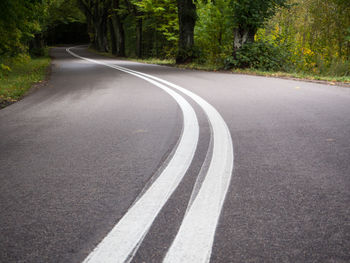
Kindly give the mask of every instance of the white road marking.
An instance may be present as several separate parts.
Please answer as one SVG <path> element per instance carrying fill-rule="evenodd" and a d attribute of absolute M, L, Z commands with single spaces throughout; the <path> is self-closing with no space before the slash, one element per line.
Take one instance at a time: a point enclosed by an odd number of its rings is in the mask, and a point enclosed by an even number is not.
<path fill-rule="evenodd" d="M 211 162 L 206 176 L 201 186 L 199 191 L 187 212 L 174 241 L 171 246 L 163 262 L 167 263 L 172 262 L 189 262 L 193 263 L 200 262 L 209 262 L 216 229 L 226 194 L 230 183 L 233 166 L 233 150 L 230 133 L 224 121 L 215 109 L 209 107 L 208 118 L 212 119 L 213 137 L 213 152 Z"/>
<path fill-rule="evenodd" d="M 215 108 L 203 99 L 192 92 L 172 83 L 148 74 L 138 72 L 138 74 L 148 77 L 165 84 L 185 94 L 194 100 L 203 110 L 206 114 L 212 129 L 212 135 L 213 145 L 212 158 L 206 175 L 194 200 L 190 200 L 190 207 L 187 208 L 187 212 L 176 236 L 163 262 L 167 263 L 171 262 L 190 262 L 192 263 L 209 262 L 216 229 L 217 225 L 231 179 L 234 159 L 233 152 L 233 147 L 230 132 L 224 120 Z M 126 69 L 130 72 L 137 72 L 132 70 Z M 119 65 L 114 67 L 121 68 Z"/>
<path fill-rule="evenodd" d="M 109 233 L 84 261 L 91 263 L 125 262 L 132 258 L 142 240 L 148 231 L 159 212 L 181 181 L 191 163 L 198 143 L 199 129 L 198 121 L 195 112 L 188 102 L 180 95 L 167 87 L 153 80 L 127 70 L 117 68 L 117 69 L 143 79 L 157 86 L 174 98 L 180 107 L 183 113 L 183 131 L 179 142 L 174 154 L 168 164 L 163 171 L 150 187 L 126 213 Z M 92 62 L 110 67 L 115 67 L 99 61 L 82 57 L 74 53 L 68 48 L 67 52 L 76 57 Z"/>
<path fill-rule="evenodd" d="M 167 85 L 185 94 L 193 99 L 203 110 L 206 114 L 212 129 L 213 148 L 212 157 L 207 174 L 202 184 L 198 193 L 188 209 L 179 230 L 163 262 L 209 262 L 217 224 L 219 219 L 225 198 L 231 179 L 233 167 L 233 149 L 231 136 L 227 126 L 222 117 L 213 106 L 197 95 L 192 92 L 172 83 L 145 73 L 135 71 L 115 65 L 105 64 L 110 67 L 146 77 Z"/>

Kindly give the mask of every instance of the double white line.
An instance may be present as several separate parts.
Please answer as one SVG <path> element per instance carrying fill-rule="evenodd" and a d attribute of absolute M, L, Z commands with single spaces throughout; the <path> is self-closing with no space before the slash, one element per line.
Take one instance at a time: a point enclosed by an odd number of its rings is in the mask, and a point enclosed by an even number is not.
<path fill-rule="evenodd" d="M 231 136 L 226 124 L 221 116 L 214 107 L 197 95 L 179 86 L 154 76 L 107 63 L 79 56 L 68 48 L 67 52 L 75 57 L 122 71 L 148 81 L 166 92 L 175 99 L 183 113 L 183 131 L 175 152 L 165 168 L 152 184 L 134 204 L 100 243 L 83 262 L 87 263 L 130 262 L 159 212 L 175 190 L 183 178 L 192 161 L 197 146 L 199 134 L 199 126 L 195 112 L 185 98 L 175 91 L 179 91 L 193 99 L 203 110 L 207 116 L 212 130 L 212 154 L 209 166 L 203 182 L 199 183 L 200 187 L 189 206 L 179 230 L 163 262 L 209 262 L 216 228 L 224 201 L 230 182 L 233 166 L 233 150 Z"/>

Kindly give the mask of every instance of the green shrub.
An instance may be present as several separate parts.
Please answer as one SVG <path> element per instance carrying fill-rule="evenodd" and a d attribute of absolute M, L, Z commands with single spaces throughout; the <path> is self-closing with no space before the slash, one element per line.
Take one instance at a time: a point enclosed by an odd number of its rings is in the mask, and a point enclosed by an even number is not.
<path fill-rule="evenodd" d="M 290 58 L 291 54 L 289 53 L 288 49 L 281 45 L 281 46 L 274 45 L 270 43 L 262 41 L 255 42 L 246 44 L 236 52 L 235 57 L 232 56 L 227 58 L 225 62 L 225 68 L 250 68 L 259 70 L 264 71 L 287 71 L 291 70 L 292 66 L 290 62 Z"/>
<path fill-rule="evenodd" d="M 340 76 L 338 77 L 345 76 L 350 76 L 350 61 L 345 61 L 339 58 L 333 58 L 329 63 L 328 65 L 323 64 L 321 63 L 317 63 L 317 67 L 321 75 L 334 76 Z"/>
<path fill-rule="evenodd" d="M 213 1 L 201 0 L 196 1 L 197 11 L 197 18 L 194 35 L 196 45 L 200 51 L 200 57 L 197 58 L 198 63 L 203 64 L 208 64 L 220 66 L 223 66 L 225 58 L 232 53 L 233 39 L 233 24 L 231 20 L 232 16 L 231 8 L 228 4 L 228 0 L 217 0 Z"/>

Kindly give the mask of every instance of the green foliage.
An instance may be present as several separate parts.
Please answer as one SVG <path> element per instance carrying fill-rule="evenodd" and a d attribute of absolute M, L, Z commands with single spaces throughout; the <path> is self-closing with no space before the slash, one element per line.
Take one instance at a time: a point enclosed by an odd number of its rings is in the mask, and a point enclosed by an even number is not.
<path fill-rule="evenodd" d="M 56 26 L 60 24 L 67 24 L 77 22 L 83 23 L 86 20 L 84 15 L 80 9 L 79 9 L 77 4 L 77 0 L 51 0 L 49 3 L 47 7 L 47 16 L 45 16 L 46 23 L 45 23 L 47 27 L 51 28 Z"/>
<path fill-rule="evenodd" d="M 273 16 L 278 8 L 282 6 L 286 6 L 286 0 L 232 0 L 231 3 L 233 14 L 233 20 L 236 26 L 236 27 L 240 27 L 247 30 L 254 30 L 262 27 L 266 20 L 267 20 Z"/>
<path fill-rule="evenodd" d="M 228 4 L 228 0 L 207 1 L 201 0 L 197 0 L 197 13 L 198 17 L 195 29 L 195 42 L 200 52 L 199 62 L 206 63 L 222 63 L 226 57 L 232 53 L 233 29 L 233 25 L 230 18 L 231 10 Z"/>
<path fill-rule="evenodd" d="M 47 32 L 59 25 L 70 25 L 75 22 L 87 22 L 88 28 L 92 41 L 104 50 L 111 50 L 112 36 L 114 52 L 124 43 L 126 56 L 136 56 L 166 58 L 180 57 L 185 62 L 189 62 L 186 58 L 198 57 L 193 63 L 200 63 L 215 68 L 225 67 L 248 68 L 259 70 L 273 70 L 337 76 L 350 76 L 350 0 L 344 0 L 196 0 L 196 8 L 189 8 L 186 4 L 193 7 L 193 2 L 174 0 L 19 0 L 1 0 L 0 5 L 0 74 L 5 75 L 11 72 L 13 62 L 20 61 L 29 62 L 28 54 L 39 56 L 43 54 L 43 38 L 50 36 Z M 194 34 L 195 47 L 190 33 L 193 24 L 186 29 L 187 41 L 179 41 L 179 4 L 183 9 L 180 14 L 191 12 L 189 16 L 182 17 L 182 22 L 188 19 L 196 23 Z M 85 11 L 83 15 L 79 8 Z M 114 27 L 114 34 L 110 33 Z M 187 48 L 186 43 L 191 47 Z"/>
<path fill-rule="evenodd" d="M 350 2 L 339 0 L 322 1 L 314 0 L 293 0 L 288 3 L 292 6 L 288 9 L 282 9 L 266 24 L 264 28 L 259 30 L 256 38 L 277 45 L 284 45 L 286 49 L 291 54 L 290 59 L 294 66 L 293 70 L 300 72 L 305 72 L 313 74 L 340 76 L 344 76 L 349 75 L 350 41 L 348 40 L 350 24 Z"/>
<path fill-rule="evenodd" d="M 334 58 L 330 61 L 327 63 L 321 58 L 317 55 L 316 60 L 315 67 L 313 71 L 314 72 L 321 75 L 328 76 L 336 76 L 340 77 L 345 76 L 350 76 L 350 60 L 345 60 L 338 58 Z"/>
<path fill-rule="evenodd" d="M 177 45 L 179 34 L 178 17 L 176 0 L 144 0 L 138 1 L 134 0 L 133 2 L 141 15 L 140 16 L 143 20 L 144 25 L 143 29 L 147 37 L 153 42 L 149 49 L 149 56 L 166 57 L 171 57 L 175 56 L 177 49 Z"/>
<path fill-rule="evenodd" d="M 192 58 L 196 58 L 200 57 L 201 54 L 198 48 L 194 47 L 193 48 L 187 49 L 183 49 L 179 48 L 176 56 L 177 60 L 180 60 L 182 64 L 183 63 L 188 63 L 192 61 Z"/>
<path fill-rule="evenodd" d="M 235 68 L 250 68 L 259 70 L 264 71 L 288 71 L 291 67 L 289 60 L 290 55 L 283 46 L 279 46 L 266 42 L 260 41 L 252 43 L 248 43 L 238 50 L 235 57 L 228 57 L 225 62 L 225 67 L 228 68 L 234 67 Z"/>
<path fill-rule="evenodd" d="M 27 52 L 28 48 L 28 44 L 29 40 L 33 38 L 35 33 L 40 31 L 41 29 L 39 21 L 35 18 L 39 15 L 41 5 L 39 1 L 31 0 L 33 1 L 9 0 L 2 0 L 0 3 L 0 56 L 15 56 L 20 53 Z"/>
<path fill-rule="evenodd" d="M 0 66 L 3 69 L 0 73 L 0 108 L 17 100 L 21 98 L 31 87 L 33 83 L 38 82 L 44 79 L 46 74 L 46 69 L 50 62 L 50 57 L 44 57 L 33 59 L 29 59 L 29 57 L 23 57 L 19 56 L 16 60 L 4 61 L 10 66 L 5 66 L 1 63 Z"/>
<path fill-rule="evenodd" d="M 43 39 L 42 39 L 45 32 L 48 28 L 58 23 L 65 23 L 69 21 L 75 21 L 84 19 L 78 8 L 77 8 L 75 0 L 0 0 L 0 61 L 10 57 L 15 58 L 22 54 L 26 55 L 29 50 L 29 46 L 33 47 L 31 54 L 36 55 L 44 55 Z"/>
<path fill-rule="evenodd" d="M 125 41 L 126 52 L 126 56 L 131 57 L 136 57 L 136 33 L 135 35 L 136 27 L 136 22 L 134 18 L 130 15 L 128 15 L 124 20 L 124 25 L 126 38 Z"/>
<path fill-rule="evenodd" d="M 10 67 L 6 65 L 2 64 L 0 64 L 1 73 L 2 71 L 4 75 L 8 75 L 7 74 L 12 71 Z"/>

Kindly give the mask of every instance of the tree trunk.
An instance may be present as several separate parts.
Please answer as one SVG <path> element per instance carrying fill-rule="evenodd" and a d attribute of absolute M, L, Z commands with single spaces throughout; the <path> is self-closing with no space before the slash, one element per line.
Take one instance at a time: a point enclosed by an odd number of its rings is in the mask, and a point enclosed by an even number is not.
<path fill-rule="evenodd" d="M 108 50 L 107 31 L 107 16 L 102 15 L 104 16 L 100 17 L 96 17 L 98 18 L 94 21 L 95 33 L 95 48 L 99 51 L 103 52 L 107 52 Z"/>
<path fill-rule="evenodd" d="M 102 29 L 101 24 L 100 26 L 98 22 L 94 22 L 94 48 L 99 51 L 102 51 L 103 44 Z"/>
<path fill-rule="evenodd" d="M 102 51 L 105 52 L 109 52 L 108 37 L 108 30 L 107 25 L 108 21 L 108 17 L 107 15 L 103 17 L 102 28 Z"/>
<path fill-rule="evenodd" d="M 93 0 L 88 1 L 78 0 L 78 4 L 80 8 L 86 16 L 88 24 L 88 28 L 92 29 L 93 35 L 90 34 L 91 43 L 92 47 L 100 51 L 108 51 L 107 31 L 108 15 L 108 6 L 104 2 L 96 1 L 91 1 Z"/>
<path fill-rule="evenodd" d="M 155 54 L 157 58 L 159 57 L 158 44 L 158 39 L 157 30 L 154 30 L 154 42 Z M 157 29 L 157 24 L 156 27 Z"/>
<path fill-rule="evenodd" d="M 177 0 L 178 7 L 179 27 L 179 44 L 178 51 L 176 59 L 176 63 L 181 63 L 190 62 L 194 57 L 193 51 L 194 43 L 194 29 L 197 16 L 196 13 L 196 7 L 192 0 Z"/>
<path fill-rule="evenodd" d="M 117 40 L 116 31 L 113 24 L 112 18 L 109 18 L 108 21 L 108 29 L 110 34 L 111 42 L 111 53 L 114 55 L 118 54 L 117 53 Z"/>
<path fill-rule="evenodd" d="M 138 58 L 141 58 L 142 56 L 142 19 L 140 18 L 138 18 L 136 22 L 136 54 Z"/>
<path fill-rule="evenodd" d="M 257 31 L 258 30 L 253 28 L 249 29 L 245 29 L 240 27 L 234 29 L 234 57 L 236 56 L 236 52 L 241 48 L 247 43 L 252 43 L 254 42 L 254 38 Z"/>
<path fill-rule="evenodd" d="M 117 55 L 120 57 L 124 57 L 126 56 L 125 51 L 125 33 L 124 29 L 123 24 L 120 20 L 117 24 L 118 28 L 118 39 L 117 44 L 118 50 Z"/>
<path fill-rule="evenodd" d="M 86 2 L 82 0 L 78 0 L 77 2 L 80 9 L 85 15 L 87 24 L 87 28 L 90 40 L 90 45 L 94 48 L 96 47 L 95 38 L 94 15 L 93 17 L 93 14 L 92 9 L 88 2 Z"/>
<path fill-rule="evenodd" d="M 114 35 L 116 44 L 116 52 L 112 54 L 114 54 L 119 57 L 125 57 L 125 34 L 122 20 L 123 20 L 120 15 L 116 12 L 113 12 L 113 13 L 111 17 L 114 31 Z M 112 8 L 115 10 L 119 10 L 119 0 L 113 0 L 112 3 Z"/>
<path fill-rule="evenodd" d="M 118 16 L 119 15 L 113 15 L 112 18 L 112 22 L 114 31 L 114 35 L 116 44 L 116 52 L 112 54 L 114 54 L 119 57 L 125 57 L 125 34 L 123 24 Z"/>
<path fill-rule="evenodd" d="M 113 11 L 112 10 L 111 21 L 111 26 L 109 27 L 113 28 L 113 35 L 111 32 L 111 38 L 115 38 L 112 41 L 112 46 L 114 42 L 115 44 L 114 50 L 112 47 L 112 54 L 116 55 L 118 57 L 125 57 L 125 35 L 123 23 L 123 20 L 117 12 Z M 112 3 L 112 9 L 115 10 L 119 10 L 119 0 L 113 0 Z"/>

